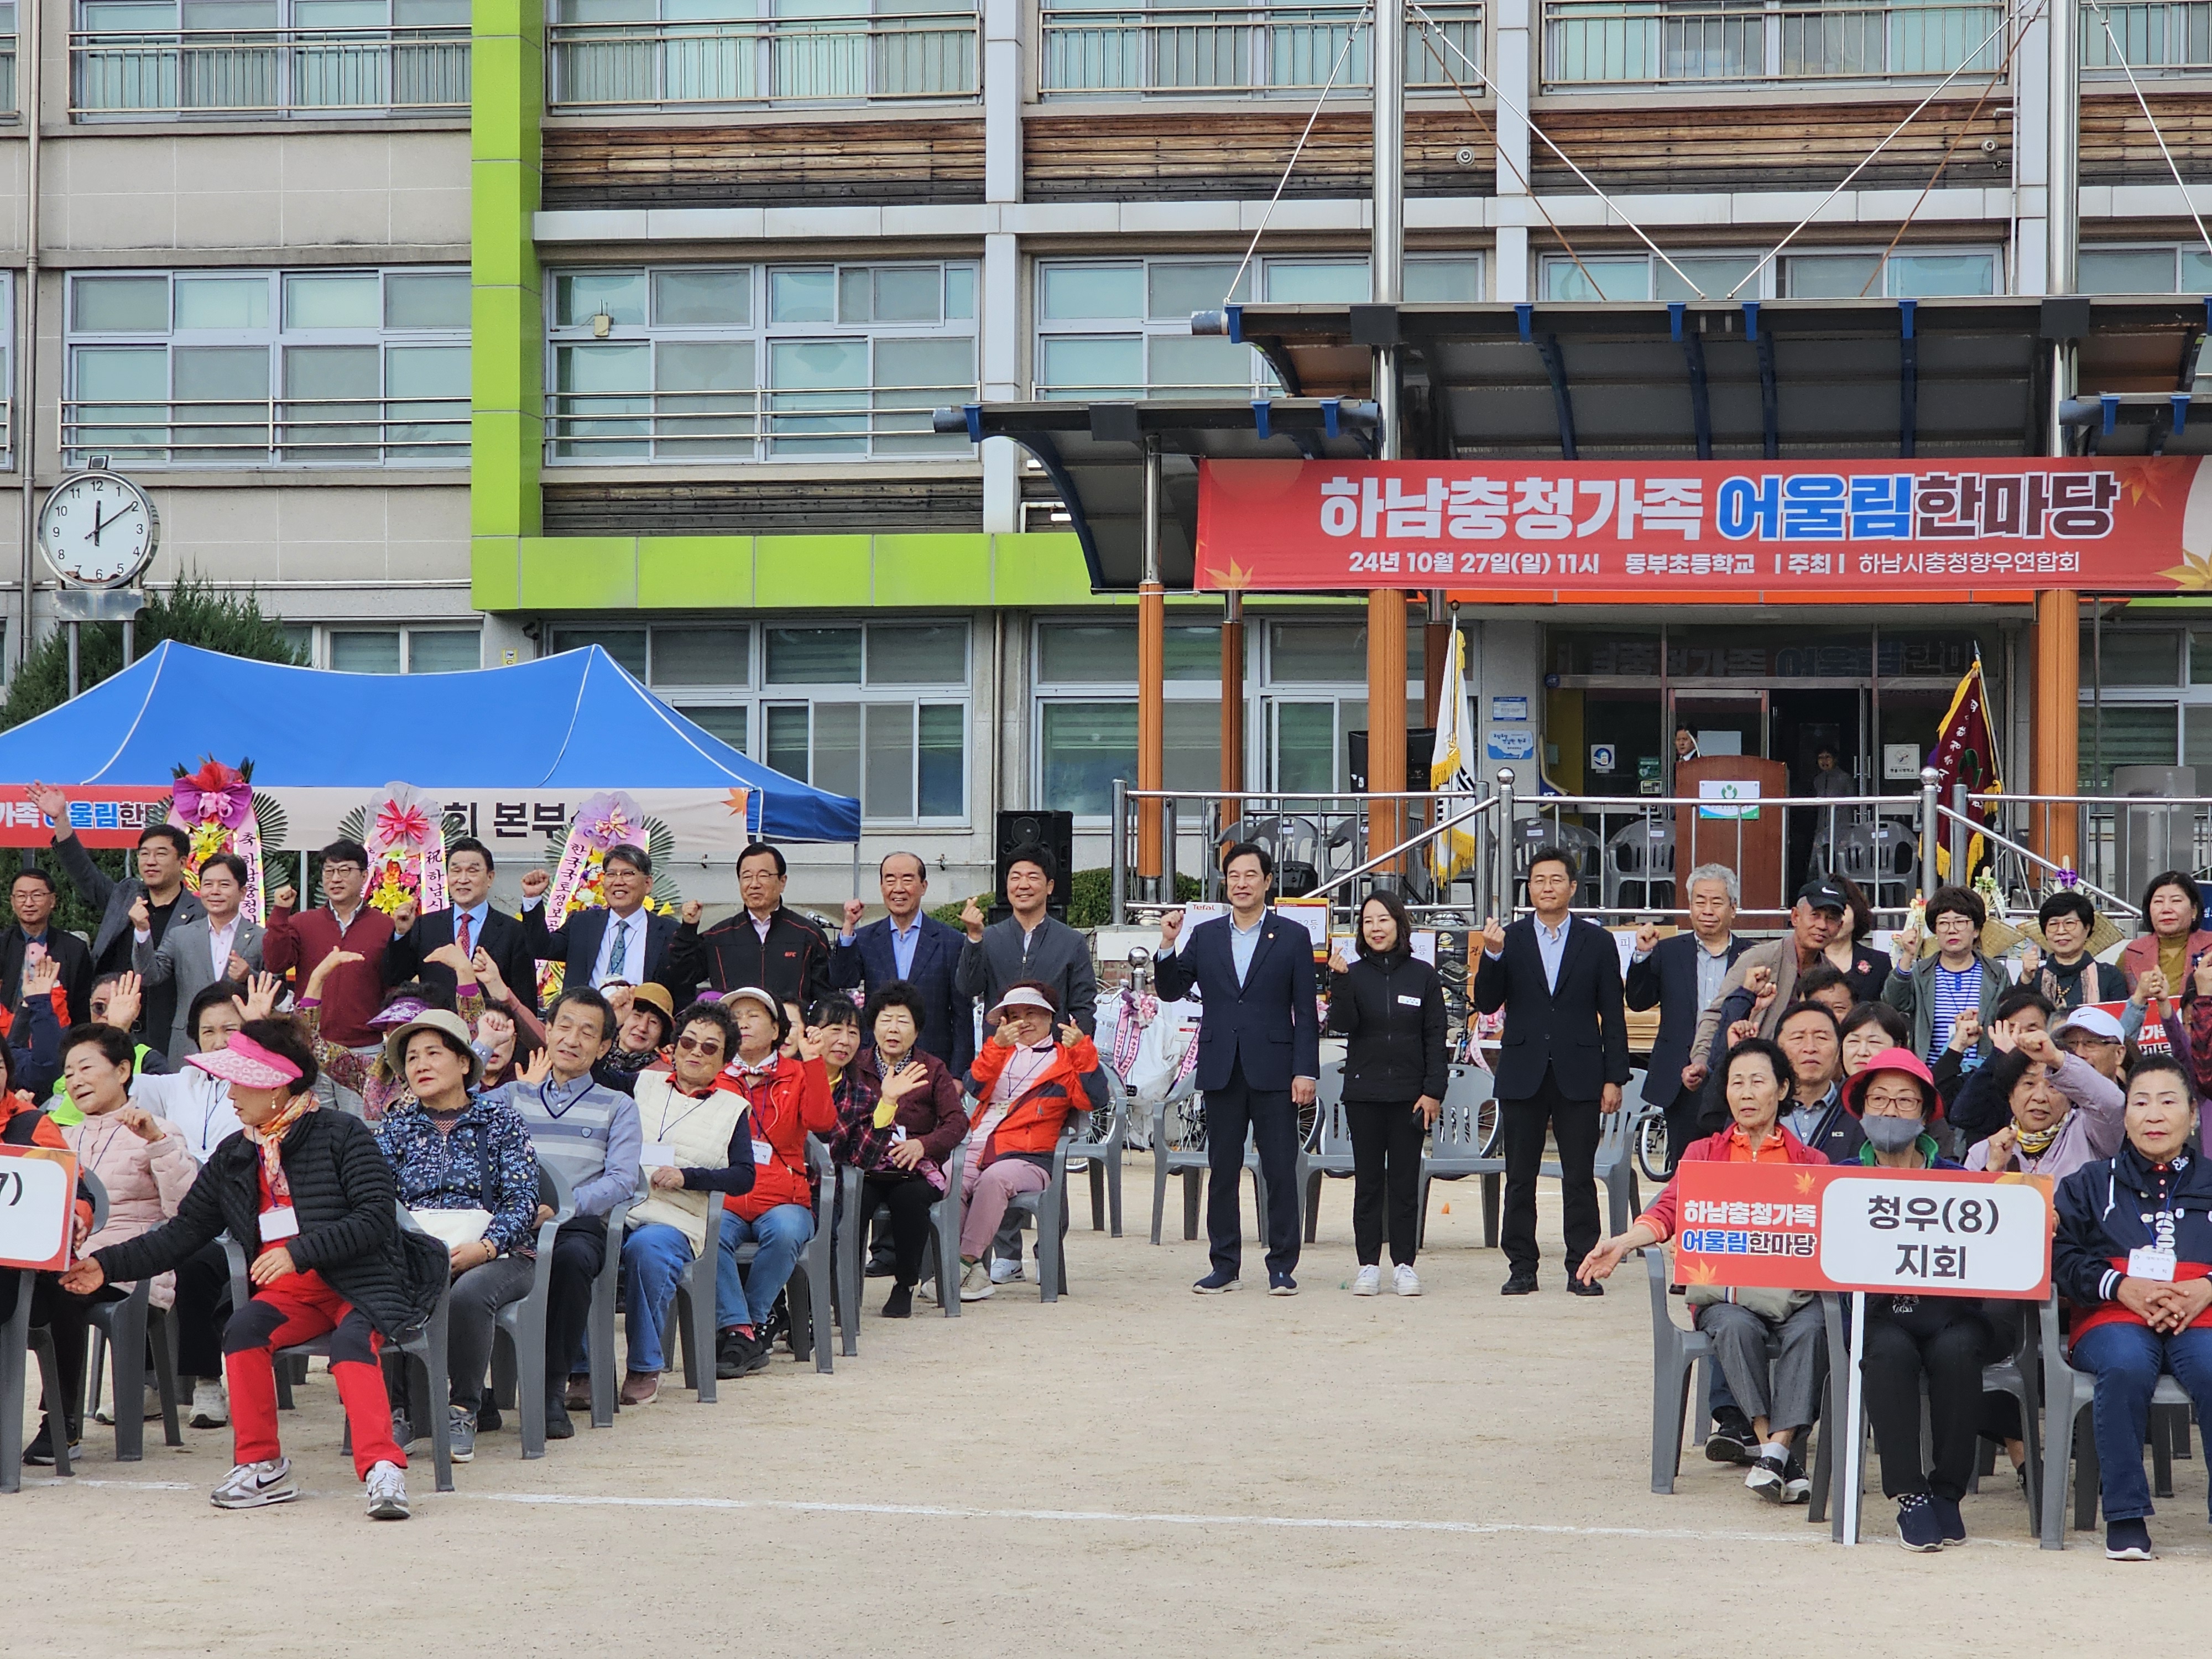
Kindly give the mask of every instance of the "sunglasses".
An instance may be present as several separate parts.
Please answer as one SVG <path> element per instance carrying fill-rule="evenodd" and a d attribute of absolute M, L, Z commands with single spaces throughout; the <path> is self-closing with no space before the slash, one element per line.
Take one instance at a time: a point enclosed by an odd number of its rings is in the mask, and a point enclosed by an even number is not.
<path fill-rule="evenodd" d="M 722 1044 L 719 1039 L 702 1040 L 687 1034 L 678 1038 L 675 1046 L 679 1052 L 705 1055 L 718 1055 L 721 1051 Z"/>

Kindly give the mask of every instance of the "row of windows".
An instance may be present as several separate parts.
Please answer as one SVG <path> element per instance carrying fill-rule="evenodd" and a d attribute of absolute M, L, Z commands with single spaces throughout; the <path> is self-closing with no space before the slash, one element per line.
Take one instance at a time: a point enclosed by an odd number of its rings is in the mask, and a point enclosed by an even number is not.
<path fill-rule="evenodd" d="M 470 672 L 481 668 L 481 630 L 475 627 L 424 626 L 369 629 L 299 623 L 285 625 L 285 633 L 295 651 L 307 665 L 343 672 L 387 674 L 416 674 Z"/>

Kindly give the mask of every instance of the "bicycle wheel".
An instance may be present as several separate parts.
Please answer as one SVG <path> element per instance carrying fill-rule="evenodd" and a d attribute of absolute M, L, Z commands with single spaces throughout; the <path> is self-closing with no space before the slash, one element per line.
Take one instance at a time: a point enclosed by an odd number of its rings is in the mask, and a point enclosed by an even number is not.
<path fill-rule="evenodd" d="M 1638 1171 L 1649 1181 L 1663 1184 L 1668 1177 L 1667 1165 L 1668 1151 L 1668 1127 L 1664 1115 L 1657 1111 L 1646 1111 L 1631 1131 Z"/>
<path fill-rule="evenodd" d="M 1497 1102 L 1494 1097 L 1482 1100 L 1476 1110 L 1480 1147 L 1478 1156 L 1487 1158 L 1499 1156 L 1500 1118 Z"/>

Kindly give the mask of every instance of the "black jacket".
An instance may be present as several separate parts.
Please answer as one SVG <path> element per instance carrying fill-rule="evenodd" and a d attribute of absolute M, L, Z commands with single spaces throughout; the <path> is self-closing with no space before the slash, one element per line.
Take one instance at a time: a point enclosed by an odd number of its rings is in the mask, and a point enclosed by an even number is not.
<path fill-rule="evenodd" d="M 781 1001 L 797 1002 L 803 1010 L 831 994 L 829 943 L 820 927 L 781 904 L 771 915 L 765 940 L 757 930 L 750 914 L 742 910 L 701 933 L 696 924 L 685 923 L 677 932 L 670 952 L 671 988 L 681 1009 L 703 981 L 717 993 L 747 986 L 764 988 Z"/>
<path fill-rule="evenodd" d="M 1547 985 L 1534 921 L 1525 918 L 1506 927 L 1504 952 L 1496 959 L 1483 951 L 1475 978 L 1473 1000 L 1482 1013 L 1505 1010 L 1505 1023 L 1496 1070 L 1496 1097 L 1511 1102 L 1538 1095 L 1548 1070 L 1559 1095 L 1570 1101 L 1596 1102 L 1607 1082 L 1625 1086 L 1632 1078 L 1626 1032 L 1623 984 L 1614 939 L 1607 931 L 1581 919 L 1570 920 L 1555 990 Z"/>
<path fill-rule="evenodd" d="M 2092 1310 L 2112 1298 L 2130 1250 L 2156 1243 L 2148 1218 L 2171 1207 L 2175 1218 L 2172 1247 L 2180 1263 L 2212 1264 L 2212 1162 L 2185 1149 L 2172 1166 L 2154 1166 L 2130 1143 L 2111 1158 L 2089 1163 L 2061 1180 L 2056 1192 L 2057 1227 L 2052 1250 L 2053 1286 L 2079 1310 Z"/>
<path fill-rule="evenodd" d="M 446 964 L 424 961 L 428 953 L 455 942 L 455 908 L 420 915 L 406 933 L 396 933 L 385 950 L 382 968 L 386 986 L 416 979 L 451 994 L 456 989 L 456 976 Z M 538 1012 L 537 961 L 529 950 L 522 921 L 515 916 L 487 907 L 483 928 L 472 943 L 488 954 L 514 999 L 534 1013 Z"/>
<path fill-rule="evenodd" d="M 396 1339 L 420 1326 L 434 1310 L 449 1276 L 449 1255 L 434 1238 L 398 1228 L 395 1176 L 367 1124 L 339 1111 L 307 1113 L 284 1137 L 280 1155 L 301 1231 L 284 1245 L 298 1270 L 317 1272 L 386 1339 Z M 146 1234 L 94 1253 L 110 1282 L 134 1281 L 175 1267 L 226 1231 L 252 1255 L 259 1240 L 259 1149 L 241 1133 L 230 1135 L 215 1149 L 172 1220 Z"/>
<path fill-rule="evenodd" d="M 1439 977 L 1432 967 L 1402 949 L 1378 957 L 1362 955 L 1345 972 L 1330 975 L 1328 1030 L 1348 1038 L 1342 1096 L 1346 1102 L 1404 1105 L 1424 1095 L 1442 1101 L 1449 1081 L 1446 1010 Z"/>
<path fill-rule="evenodd" d="M 61 988 L 66 992 L 71 1024 L 88 1021 L 92 984 L 94 977 L 91 950 L 82 939 L 49 920 L 44 942 L 59 963 Z M 18 1008 L 27 939 L 20 924 L 13 923 L 0 932 L 0 1003 L 12 1012 Z M 166 1042 L 169 1034 L 164 1030 L 155 1039 Z"/>
<path fill-rule="evenodd" d="M 602 906 L 588 907 L 568 916 L 559 927 L 549 929 L 545 921 L 546 904 L 541 902 L 526 905 L 520 917 L 526 955 L 532 960 L 558 962 L 563 965 L 567 987 L 592 985 L 611 912 Z M 669 991 L 678 1011 L 690 1000 L 689 990 L 673 969 L 673 946 L 680 927 L 676 915 L 651 912 L 647 918 L 645 961 L 626 963 L 622 977 L 631 983 L 658 982 Z"/>
<path fill-rule="evenodd" d="M 1640 1012 L 1657 1006 L 1662 1014 L 1643 1089 L 1646 1103 L 1665 1110 L 1681 1095 L 1680 1073 L 1691 1062 L 1694 1034 L 1704 1009 L 1697 996 L 1698 957 L 1704 947 L 1693 933 L 1680 933 L 1659 941 L 1642 961 L 1631 963 L 1626 979 L 1626 1006 Z M 1725 949 L 1725 966 L 1730 968 L 1752 943 L 1731 934 Z"/>

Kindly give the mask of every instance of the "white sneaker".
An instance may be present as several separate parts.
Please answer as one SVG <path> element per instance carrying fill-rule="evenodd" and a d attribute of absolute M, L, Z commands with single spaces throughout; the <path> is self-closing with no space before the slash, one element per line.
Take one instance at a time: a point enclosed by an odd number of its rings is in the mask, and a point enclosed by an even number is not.
<path fill-rule="evenodd" d="M 959 1300 L 964 1304 L 989 1299 L 994 1293 L 994 1287 L 986 1274 L 977 1272 L 972 1282 L 964 1277 L 958 1292 Z"/>
<path fill-rule="evenodd" d="M 198 1379 L 195 1381 L 191 1402 L 190 1426 L 198 1429 L 211 1429 L 227 1426 L 229 1421 L 226 1387 L 222 1380 Z"/>
<path fill-rule="evenodd" d="M 289 1461 L 282 1457 L 273 1460 L 236 1465 L 210 1494 L 211 1501 L 217 1507 L 234 1510 L 263 1506 L 294 1500 L 298 1495 L 298 1487 L 292 1479 Z"/>
<path fill-rule="evenodd" d="M 1379 1294 L 1381 1280 L 1379 1265 L 1369 1264 L 1359 1267 L 1351 1288 L 1354 1296 L 1370 1297 Z"/>
<path fill-rule="evenodd" d="M 371 1519 L 394 1520 L 409 1518 L 410 1512 L 404 1480 L 404 1472 L 397 1466 L 387 1461 L 376 1462 L 367 1477 L 367 1513 Z"/>
<path fill-rule="evenodd" d="M 991 1283 L 996 1285 L 1024 1279 L 1023 1261 L 1018 1258 L 994 1257 L 991 1262 L 989 1278 Z"/>
<path fill-rule="evenodd" d="M 1421 1293 L 1421 1285 L 1416 1273 L 1410 1265 L 1400 1264 L 1395 1269 L 1393 1285 L 1395 1293 L 1401 1297 L 1419 1297 Z"/>
<path fill-rule="evenodd" d="M 980 1285 L 986 1285 L 991 1281 L 988 1267 L 981 1261 L 971 1261 L 963 1263 L 960 1279 L 960 1288 L 964 1300 L 969 1291 Z"/>
<path fill-rule="evenodd" d="M 162 1406 L 158 1384 L 149 1381 L 144 1386 L 142 1420 L 149 1421 L 159 1420 L 162 1416 Z M 94 1421 L 103 1425 L 112 1425 L 115 1421 L 112 1400 L 106 1398 L 94 1413 Z"/>

